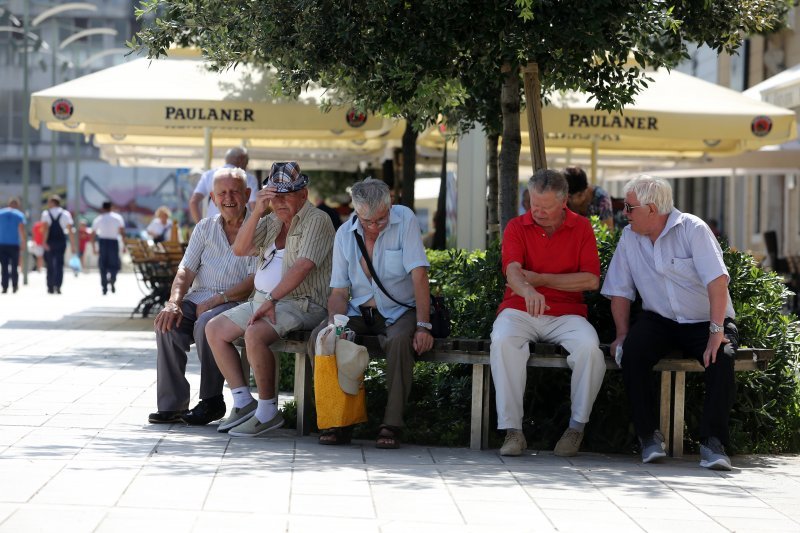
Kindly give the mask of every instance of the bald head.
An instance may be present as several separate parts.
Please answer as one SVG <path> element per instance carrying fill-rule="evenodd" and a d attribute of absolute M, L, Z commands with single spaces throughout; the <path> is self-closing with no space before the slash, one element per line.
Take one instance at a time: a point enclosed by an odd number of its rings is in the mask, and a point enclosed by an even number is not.
<path fill-rule="evenodd" d="M 235 147 L 230 149 L 226 152 L 225 159 L 226 164 L 232 165 L 245 171 L 249 161 L 249 157 L 247 151 L 244 147 Z"/>

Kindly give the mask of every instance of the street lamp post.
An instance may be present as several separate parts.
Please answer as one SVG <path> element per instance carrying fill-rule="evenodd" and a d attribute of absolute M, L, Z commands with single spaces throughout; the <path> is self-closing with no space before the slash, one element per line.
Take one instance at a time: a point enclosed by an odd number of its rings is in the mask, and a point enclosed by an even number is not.
<path fill-rule="evenodd" d="M 23 187 L 23 210 L 26 214 L 26 231 L 25 236 L 26 240 L 31 225 L 30 220 L 33 214 L 30 208 L 29 195 L 30 166 L 29 155 L 29 129 L 27 117 L 27 111 L 30 107 L 30 98 L 28 70 L 28 44 L 27 39 L 29 23 L 29 2 L 23 2 L 24 6 L 23 17 L 23 21 L 24 35 L 23 40 L 24 44 L 23 49 L 23 86 L 24 104 L 22 120 L 23 161 L 22 175 Z M 26 253 L 23 256 L 23 285 L 28 285 L 29 257 L 30 254 Z"/>
<path fill-rule="evenodd" d="M 29 72 L 29 48 L 27 39 L 31 26 L 35 27 L 48 18 L 65 11 L 76 9 L 92 11 L 97 11 L 97 6 L 86 2 L 75 2 L 65 3 L 48 9 L 39 14 L 31 24 L 30 15 L 30 5 L 29 1 L 23 1 L 23 33 L 24 37 L 23 56 L 23 82 L 24 110 L 22 120 L 23 165 L 22 163 L 23 209 L 27 215 L 26 237 L 30 229 L 30 222 L 33 215 L 29 199 L 30 165 L 29 149 L 30 145 L 30 136 L 27 112 L 30 107 Z M 25 253 L 23 257 L 23 285 L 28 285 L 29 259 L 29 254 Z"/>

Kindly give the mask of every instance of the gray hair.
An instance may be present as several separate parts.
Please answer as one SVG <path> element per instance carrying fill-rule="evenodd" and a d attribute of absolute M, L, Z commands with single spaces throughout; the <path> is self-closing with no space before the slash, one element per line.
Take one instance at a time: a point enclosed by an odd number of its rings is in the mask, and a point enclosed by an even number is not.
<path fill-rule="evenodd" d="M 239 168 L 221 168 L 216 170 L 213 176 L 212 187 L 212 191 L 215 183 L 219 179 L 226 178 L 228 177 L 240 180 L 242 184 L 243 189 L 246 189 L 248 186 L 247 181 L 247 177 L 245 171 Z"/>
<path fill-rule="evenodd" d="M 351 196 L 354 208 L 357 210 L 366 210 L 365 216 L 369 216 L 373 214 L 382 207 L 391 208 L 391 201 L 390 190 L 387 184 L 382 181 L 368 177 L 362 181 L 355 183 L 351 189 Z"/>
<path fill-rule="evenodd" d="M 535 193 L 539 194 L 550 191 L 554 192 L 560 200 L 564 200 L 568 197 L 569 185 L 563 173 L 555 170 L 542 169 L 536 172 L 530 179 L 528 183 L 528 189 L 531 194 Z"/>
<path fill-rule="evenodd" d="M 226 164 L 233 165 L 240 168 L 245 169 L 249 161 L 249 156 L 246 148 L 242 147 L 233 147 L 226 151 L 225 160 Z"/>
<path fill-rule="evenodd" d="M 668 214 L 673 210 L 674 206 L 671 186 L 664 179 L 645 175 L 640 175 L 626 184 L 623 190 L 623 195 L 633 191 L 641 205 L 654 204 L 657 208 L 659 214 Z"/>

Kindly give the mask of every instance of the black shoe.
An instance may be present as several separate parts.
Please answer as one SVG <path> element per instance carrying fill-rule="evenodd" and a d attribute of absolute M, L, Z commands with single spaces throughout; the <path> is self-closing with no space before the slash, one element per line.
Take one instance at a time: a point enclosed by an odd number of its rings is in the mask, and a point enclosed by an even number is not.
<path fill-rule="evenodd" d="M 168 424 L 181 422 L 182 420 L 181 416 L 182 412 L 178 411 L 157 411 L 149 414 L 148 422 L 155 424 Z"/>
<path fill-rule="evenodd" d="M 226 405 L 221 395 L 216 397 L 205 400 L 201 400 L 196 406 L 185 413 L 181 417 L 183 421 L 190 425 L 205 425 L 226 415 Z"/>
<path fill-rule="evenodd" d="M 7 293 L 7 288 L 2 288 L 2 293 L 5 293 L 3 294 Z"/>
<path fill-rule="evenodd" d="M 111 292 L 113 293 L 117 292 L 115 290 L 115 285 L 113 282 L 111 285 Z"/>
<path fill-rule="evenodd" d="M 53 294 L 54 293 L 54 289 L 52 287 L 48 287 L 48 292 L 49 294 Z"/>
<path fill-rule="evenodd" d="M 102 294 L 105 295 L 107 294 L 107 289 L 105 288 L 102 289 Z"/>
<path fill-rule="evenodd" d="M 57 294 L 61 294 L 61 288 L 56 286 L 55 291 Z"/>
<path fill-rule="evenodd" d="M 14 285 L 16 286 L 13 286 L 12 292 L 15 293 L 18 291 L 18 286 Z"/>

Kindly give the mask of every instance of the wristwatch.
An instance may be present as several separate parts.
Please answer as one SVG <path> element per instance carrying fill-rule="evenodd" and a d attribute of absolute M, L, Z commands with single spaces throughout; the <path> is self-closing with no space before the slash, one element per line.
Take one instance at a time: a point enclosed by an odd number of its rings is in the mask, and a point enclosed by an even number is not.
<path fill-rule="evenodd" d="M 229 299 L 227 295 L 226 295 L 224 291 L 218 291 L 218 294 L 223 297 L 224 303 L 229 303 Z"/>
<path fill-rule="evenodd" d="M 430 322 L 426 322 L 418 321 L 415 325 L 419 328 L 423 328 L 429 331 L 433 330 L 432 329 L 432 325 Z"/>
<path fill-rule="evenodd" d="M 717 324 L 716 323 L 712 321 L 709 326 L 709 330 L 711 334 L 713 334 L 720 333 L 724 331 L 724 326 Z"/>
<path fill-rule="evenodd" d="M 273 302 L 273 303 L 277 301 L 272 295 L 271 292 L 267 292 L 265 295 L 265 300 L 268 301 Z"/>

